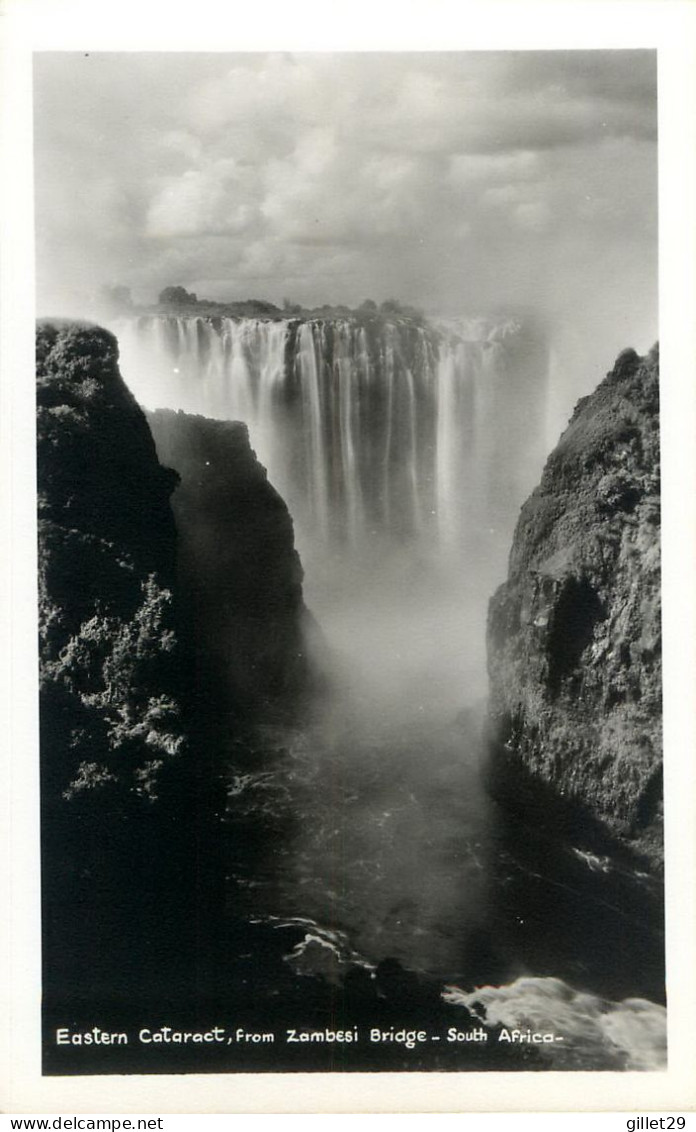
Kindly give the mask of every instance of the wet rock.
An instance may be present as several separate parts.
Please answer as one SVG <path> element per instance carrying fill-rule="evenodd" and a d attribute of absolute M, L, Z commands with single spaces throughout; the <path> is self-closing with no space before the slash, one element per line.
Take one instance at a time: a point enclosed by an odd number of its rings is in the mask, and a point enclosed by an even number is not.
<path fill-rule="evenodd" d="M 658 348 L 641 359 L 631 350 L 625 351 L 595 393 L 581 401 L 546 466 L 540 484 L 522 508 L 511 552 L 508 579 L 491 600 L 488 621 L 488 652 L 494 789 L 516 807 L 556 809 L 567 823 L 578 827 L 589 840 L 606 836 L 637 853 L 658 871 L 662 862 L 661 650 Z"/>
<path fill-rule="evenodd" d="M 221 421 L 160 409 L 148 416 L 161 461 L 176 469 L 181 481 L 171 500 L 179 534 L 178 583 L 190 617 L 201 694 L 207 703 L 221 703 L 237 716 L 271 719 L 296 713 L 309 690 L 312 668 L 308 653 L 310 638 L 317 639 L 320 634 L 302 599 L 303 570 L 294 543 L 293 522 L 284 501 L 271 484 L 250 446 L 247 426 L 238 422 Z"/>

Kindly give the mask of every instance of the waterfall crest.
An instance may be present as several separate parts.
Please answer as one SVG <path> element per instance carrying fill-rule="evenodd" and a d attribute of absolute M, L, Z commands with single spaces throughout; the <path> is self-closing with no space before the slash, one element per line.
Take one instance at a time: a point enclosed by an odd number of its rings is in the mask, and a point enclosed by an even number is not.
<path fill-rule="evenodd" d="M 482 320 L 435 328 L 404 319 L 345 317 L 269 319 L 145 315 L 117 323 L 123 371 L 138 400 L 148 408 L 172 408 L 213 418 L 245 421 L 257 456 L 288 503 L 300 533 L 329 545 L 365 546 L 376 539 L 433 541 L 441 551 L 480 539 L 481 528 L 509 527 L 508 517 L 538 474 L 544 446 L 544 399 L 546 395 L 547 351 L 544 342 L 512 323 L 499 328 Z"/>

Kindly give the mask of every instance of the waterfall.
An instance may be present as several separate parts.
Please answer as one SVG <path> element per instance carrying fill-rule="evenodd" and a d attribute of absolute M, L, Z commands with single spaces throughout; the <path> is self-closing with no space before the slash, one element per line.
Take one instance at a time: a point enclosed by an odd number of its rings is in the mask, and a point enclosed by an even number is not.
<path fill-rule="evenodd" d="M 483 320 L 447 327 L 420 326 L 406 319 L 361 319 L 357 316 L 278 320 L 200 316 L 146 315 L 122 320 L 114 327 L 120 342 L 122 371 L 138 400 L 148 408 L 167 407 L 215 418 L 243 420 L 249 428 L 251 443 L 271 480 L 287 501 L 301 531 L 330 544 L 365 545 L 376 539 L 429 540 L 442 548 L 459 547 L 485 523 L 493 529 L 504 515 L 504 525 L 537 476 L 547 441 L 544 426 L 547 356 L 536 340 L 530 353 L 528 336 L 520 350 L 519 326 L 495 327 Z"/>

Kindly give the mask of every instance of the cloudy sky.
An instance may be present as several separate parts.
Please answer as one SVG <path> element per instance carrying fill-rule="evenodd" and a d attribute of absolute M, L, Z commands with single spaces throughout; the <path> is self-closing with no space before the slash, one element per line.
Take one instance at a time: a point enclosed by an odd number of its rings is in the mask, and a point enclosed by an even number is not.
<path fill-rule="evenodd" d="M 426 54 L 38 54 L 35 58 L 35 148 L 38 313 L 87 313 L 91 299 L 105 283 L 129 285 L 138 301 L 152 301 L 164 285 L 181 284 L 203 296 L 221 299 L 256 297 L 316 304 L 396 297 L 441 314 L 477 313 L 514 303 L 559 312 L 580 309 L 625 322 L 625 336 L 636 326 L 646 326 L 643 347 L 656 337 L 656 97 L 654 52 L 560 51 Z"/>

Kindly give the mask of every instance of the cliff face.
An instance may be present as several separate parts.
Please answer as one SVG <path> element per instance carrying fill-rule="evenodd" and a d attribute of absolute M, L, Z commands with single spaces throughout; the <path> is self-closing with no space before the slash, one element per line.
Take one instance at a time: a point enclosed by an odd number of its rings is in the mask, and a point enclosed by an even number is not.
<path fill-rule="evenodd" d="M 160 464 L 147 419 L 119 375 L 117 339 L 99 326 L 45 322 L 37 331 L 40 717 L 41 746 L 43 985 L 47 1048 L 55 1047 L 54 1027 L 65 1023 L 67 1009 L 92 1026 L 95 1003 L 116 1002 L 130 1019 L 139 1018 L 145 1003 L 194 999 L 227 971 L 230 932 L 239 930 L 232 912 L 225 911 L 225 855 L 218 853 L 224 792 L 216 759 L 223 745 L 242 745 L 244 721 L 267 721 L 306 691 L 305 630 L 312 622 L 302 602 L 302 576 L 289 513 L 252 453 L 245 426 L 156 413 L 157 439 L 184 479 L 176 493 L 176 522 L 170 498 L 180 482 L 177 473 Z"/>
<path fill-rule="evenodd" d="M 507 581 L 496 593 L 489 608 L 488 643 L 495 788 L 520 810 L 540 803 L 558 809 L 577 832 L 619 840 L 658 867 L 662 856 L 660 542 L 658 355 L 656 348 L 642 360 L 631 350 L 625 351 L 595 393 L 579 402 L 569 425 L 547 463 L 540 484 L 523 507 L 514 538 Z"/>
<path fill-rule="evenodd" d="M 171 500 L 179 534 L 178 573 L 180 590 L 186 600 L 202 692 L 211 710 L 216 702 L 244 717 L 268 719 L 294 711 L 307 691 L 310 670 L 305 639 L 313 624 L 302 600 L 302 567 L 294 546 L 293 523 L 284 501 L 269 482 L 250 445 L 247 427 L 239 422 L 219 421 L 161 409 L 148 416 L 160 459 L 174 468 L 182 479 Z"/>
<path fill-rule="evenodd" d="M 43 324 L 37 333 L 37 387 L 40 669 L 42 708 L 44 796 L 54 801 L 94 792 L 110 794 L 112 803 L 155 797 L 161 768 L 180 752 L 183 742 L 177 694 L 178 676 L 172 590 L 175 561 L 175 529 L 168 499 L 176 483 L 175 474 L 159 465 L 146 419 L 119 375 L 117 342 L 111 334 L 95 326 Z"/>
<path fill-rule="evenodd" d="M 104 330 L 90 325 L 45 323 L 37 332 L 37 377 L 39 617 L 44 1022 L 48 1030 L 84 1001 L 96 1000 L 141 1001 L 164 985 L 185 986 L 191 951 L 185 922 L 172 931 L 181 904 L 192 901 L 189 860 L 194 842 L 187 807 L 191 794 L 181 703 L 182 657 L 177 638 L 174 598 L 175 528 L 168 500 L 177 477 L 159 464 L 145 417 L 119 376 L 117 340 Z"/>

